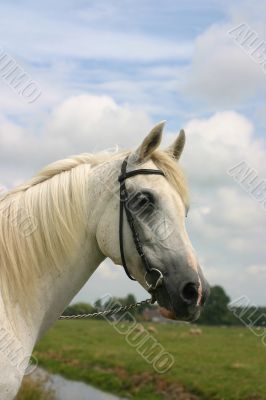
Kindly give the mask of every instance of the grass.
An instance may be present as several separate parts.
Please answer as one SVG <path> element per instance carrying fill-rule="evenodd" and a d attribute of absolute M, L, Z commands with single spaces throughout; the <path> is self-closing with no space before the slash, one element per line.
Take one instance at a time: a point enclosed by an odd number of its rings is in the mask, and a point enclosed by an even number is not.
<path fill-rule="evenodd" d="M 55 399 L 54 394 L 51 390 L 45 388 L 45 383 L 43 380 L 39 379 L 34 379 L 34 380 L 27 376 L 23 380 L 23 382 L 19 392 L 17 396 L 16 395 L 16 400 L 53 400 Z"/>
<path fill-rule="evenodd" d="M 152 334 L 175 359 L 175 365 L 166 373 L 161 375 L 156 373 L 150 365 L 126 341 L 124 335 L 118 334 L 114 328 L 105 321 L 60 321 L 49 332 L 37 346 L 35 353 L 41 365 L 52 372 L 61 374 L 70 379 L 84 381 L 109 392 L 134 399 L 145 399 L 150 400 L 169 399 L 177 400 L 179 395 L 181 399 L 222 400 L 261 400 L 266 399 L 266 387 L 265 370 L 266 350 L 259 338 L 254 336 L 247 328 L 223 328 L 203 327 L 201 336 L 192 336 L 189 331 L 191 327 L 172 324 L 160 325 L 155 325 L 157 332 Z"/>

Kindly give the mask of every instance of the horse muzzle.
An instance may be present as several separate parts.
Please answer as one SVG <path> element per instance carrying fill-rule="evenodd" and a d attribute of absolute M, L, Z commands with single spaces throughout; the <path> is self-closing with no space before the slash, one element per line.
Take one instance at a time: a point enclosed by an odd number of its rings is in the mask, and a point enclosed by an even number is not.
<path fill-rule="evenodd" d="M 160 307 L 160 312 L 165 318 L 187 321 L 194 321 L 199 318 L 202 309 L 210 293 L 210 289 L 209 285 L 202 275 L 200 270 L 198 274 L 193 270 L 189 275 L 188 279 L 182 281 L 179 276 L 165 276 L 161 285 L 155 289 L 152 293 Z"/>

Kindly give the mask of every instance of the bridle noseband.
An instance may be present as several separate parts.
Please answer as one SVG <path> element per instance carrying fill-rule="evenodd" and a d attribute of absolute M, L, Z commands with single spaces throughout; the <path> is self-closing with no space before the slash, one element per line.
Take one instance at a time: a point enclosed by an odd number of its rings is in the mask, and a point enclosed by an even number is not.
<path fill-rule="evenodd" d="M 127 172 L 128 157 L 122 162 L 121 173 L 118 179 L 120 186 L 120 202 L 119 225 L 119 233 L 120 251 L 122 262 L 122 264 L 127 275 L 131 280 L 135 280 L 131 275 L 128 269 L 126 262 L 124 250 L 123 229 L 123 225 L 124 209 L 126 214 L 127 220 L 132 233 L 136 249 L 141 259 L 146 271 L 144 278 L 148 287 L 148 291 L 152 292 L 163 284 L 163 275 L 161 271 L 156 268 L 152 268 L 149 263 L 147 258 L 144 253 L 142 244 L 140 240 L 139 235 L 136 229 L 135 222 L 134 218 L 132 214 L 128 203 L 129 197 L 125 182 L 127 179 L 137 175 L 143 174 L 148 175 L 160 175 L 165 176 L 164 172 L 160 170 L 148 169 L 140 169 Z"/>

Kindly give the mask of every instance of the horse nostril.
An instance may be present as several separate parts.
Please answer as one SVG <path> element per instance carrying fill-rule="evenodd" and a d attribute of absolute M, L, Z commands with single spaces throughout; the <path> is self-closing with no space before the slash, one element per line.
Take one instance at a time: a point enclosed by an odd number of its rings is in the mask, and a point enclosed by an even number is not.
<path fill-rule="evenodd" d="M 198 299 L 198 289 L 197 285 L 191 282 L 187 283 L 187 285 L 186 283 L 181 292 L 181 296 L 183 300 L 189 304 L 196 304 L 196 303 Z"/>

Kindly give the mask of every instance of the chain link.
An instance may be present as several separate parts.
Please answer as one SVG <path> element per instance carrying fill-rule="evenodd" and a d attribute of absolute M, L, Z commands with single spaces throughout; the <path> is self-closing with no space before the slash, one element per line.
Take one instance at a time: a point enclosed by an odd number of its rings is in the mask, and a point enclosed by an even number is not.
<path fill-rule="evenodd" d="M 151 298 L 144 300 L 127 306 L 123 306 L 115 309 L 106 310 L 87 314 L 83 314 L 66 316 L 63 315 L 59 317 L 59 320 L 63 320 L 80 319 L 92 318 L 100 316 L 103 317 L 124 311 L 127 311 L 138 307 L 145 304 L 151 304 L 152 300 Z"/>

